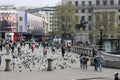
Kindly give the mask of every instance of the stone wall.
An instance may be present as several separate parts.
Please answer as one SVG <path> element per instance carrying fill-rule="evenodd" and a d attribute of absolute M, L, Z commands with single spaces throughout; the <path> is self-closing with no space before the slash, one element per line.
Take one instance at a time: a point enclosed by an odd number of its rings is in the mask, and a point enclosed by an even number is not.
<path fill-rule="evenodd" d="M 116 55 L 105 53 L 103 51 L 102 55 L 104 56 L 105 60 L 104 65 L 105 67 L 114 68 L 120 69 L 120 55 Z"/>
<path fill-rule="evenodd" d="M 120 61 L 115 61 L 105 60 L 103 66 L 109 68 L 113 68 L 120 69 Z M 93 59 L 90 59 L 91 64 L 93 67 L 94 63 Z"/>

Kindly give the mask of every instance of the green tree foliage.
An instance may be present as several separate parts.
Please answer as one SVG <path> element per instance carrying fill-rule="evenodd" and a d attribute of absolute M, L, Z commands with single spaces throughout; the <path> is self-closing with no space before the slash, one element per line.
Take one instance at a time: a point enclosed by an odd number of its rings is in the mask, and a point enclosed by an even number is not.
<path fill-rule="evenodd" d="M 56 22 L 56 23 L 58 26 L 59 33 L 60 32 L 65 32 L 69 33 L 74 32 L 75 34 L 75 22 L 76 24 L 75 17 L 75 7 L 72 5 L 68 3 L 64 5 L 62 4 L 63 5 L 58 5 L 56 8 L 56 13 L 58 18 Z"/>

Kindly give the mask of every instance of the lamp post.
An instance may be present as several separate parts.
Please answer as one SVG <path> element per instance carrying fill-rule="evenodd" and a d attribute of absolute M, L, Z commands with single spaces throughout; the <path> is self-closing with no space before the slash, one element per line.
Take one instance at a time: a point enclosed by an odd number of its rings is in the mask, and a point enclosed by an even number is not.
<path fill-rule="evenodd" d="M 71 35 L 72 47 L 73 45 L 73 39 L 74 41 L 73 37 L 74 33 L 72 32 L 71 31 Z"/>
<path fill-rule="evenodd" d="M 29 28 L 30 26 L 28 24 L 28 42 L 30 39 L 29 32 Z"/>
<path fill-rule="evenodd" d="M 103 38 L 102 38 L 104 26 L 100 26 L 99 31 L 100 29 L 100 35 L 99 46 L 99 50 L 102 50 L 103 49 L 102 45 L 103 47 Z"/>

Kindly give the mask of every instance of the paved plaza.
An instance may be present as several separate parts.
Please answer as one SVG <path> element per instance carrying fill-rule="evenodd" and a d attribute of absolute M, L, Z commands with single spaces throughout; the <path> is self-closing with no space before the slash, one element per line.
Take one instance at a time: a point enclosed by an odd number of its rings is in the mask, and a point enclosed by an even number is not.
<path fill-rule="evenodd" d="M 94 71 L 94 67 L 92 66 L 90 66 L 90 61 L 88 64 L 88 69 L 86 70 L 84 70 L 80 68 L 79 59 L 79 55 L 71 52 L 66 52 L 65 59 L 62 58 L 61 54 L 61 50 L 56 50 L 55 54 L 52 54 L 50 49 L 47 57 L 43 57 L 42 47 L 36 48 L 33 54 L 31 50 L 32 49 L 28 49 L 28 45 L 24 46 L 26 47 L 22 47 L 22 49 L 25 53 L 20 57 L 17 58 L 17 62 L 15 70 L 13 71 L 11 66 L 11 71 L 5 72 L 5 59 L 8 58 L 12 59 L 12 55 L 5 55 L 6 51 L 0 52 L 0 54 L 5 54 L 2 57 L 2 65 L 0 67 L 0 80 L 113 80 L 114 76 L 113 76 L 115 72 L 120 72 L 120 70 L 119 69 L 103 68 L 102 72 L 96 71 Z M 52 58 L 53 60 L 52 64 L 53 70 L 54 71 L 47 71 L 47 58 Z"/>

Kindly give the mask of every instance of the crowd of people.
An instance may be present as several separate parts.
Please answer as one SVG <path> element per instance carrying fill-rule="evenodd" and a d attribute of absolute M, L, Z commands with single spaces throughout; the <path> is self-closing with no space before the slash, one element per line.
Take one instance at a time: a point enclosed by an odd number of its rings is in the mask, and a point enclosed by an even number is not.
<path fill-rule="evenodd" d="M 31 52 L 34 53 L 34 49 L 37 48 L 39 48 L 40 45 L 43 49 L 43 53 L 44 57 L 46 57 L 49 51 L 49 49 L 51 49 L 53 54 L 55 54 L 55 49 L 60 49 L 61 47 L 61 54 L 63 58 L 64 56 L 66 51 L 70 51 L 70 47 L 71 47 L 70 43 L 65 44 L 65 43 L 56 42 L 55 40 L 55 42 L 53 41 L 52 45 L 48 42 L 50 41 L 44 40 L 41 41 L 43 42 L 32 42 L 26 43 L 25 41 L 15 42 L 10 40 L 10 41 L 3 39 L 0 41 L 0 51 L 2 52 L 4 50 L 7 52 L 4 54 L 8 55 L 12 54 L 13 58 L 14 59 L 15 59 L 15 56 L 21 56 L 22 47 L 25 47 L 27 43 L 29 49 L 31 49 Z M 1 65 L 2 55 L 2 54 L 0 54 L 0 63 Z M 17 52 L 14 50 L 17 49 Z M 16 60 L 12 60 L 14 61 Z"/>
<path fill-rule="evenodd" d="M 99 71 L 98 70 L 101 72 L 102 71 L 102 67 L 104 62 L 104 58 L 101 53 L 101 51 L 96 51 L 98 52 L 94 53 L 92 58 L 93 58 L 94 63 L 94 67 L 95 71 Z M 87 69 L 87 62 L 89 61 L 89 57 L 85 54 L 83 55 L 81 52 L 80 57 L 80 67 L 84 69 Z"/>

